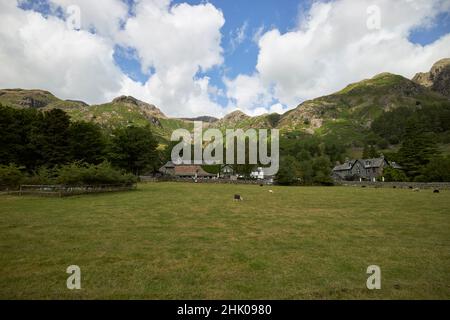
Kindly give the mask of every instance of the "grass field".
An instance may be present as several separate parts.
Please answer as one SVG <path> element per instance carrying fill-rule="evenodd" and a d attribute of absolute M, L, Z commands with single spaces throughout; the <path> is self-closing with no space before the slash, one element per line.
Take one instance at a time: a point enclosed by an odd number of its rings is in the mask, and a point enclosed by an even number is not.
<path fill-rule="evenodd" d="M 413 192 L 409 190 L 390 189 L 279 187 L 159 183 L 142 185 L 135 191 L 120 193 L 79 196 L 68 198 L 47 198 L 0 196 L 0 298 L 65 299 L 242 299 L 415 299 L 450 299 L 450 191 L 434 194 L 430 191 Z M 366 287 L 368 265 L 380 265 L 382 275 L 382 290 L 369 291 Z M 81 291 L 66 289 L 66 267 L 77 264 L 81 269 Z M 244 202 L 233 202 L 235 192 L 244 196 Z"/>

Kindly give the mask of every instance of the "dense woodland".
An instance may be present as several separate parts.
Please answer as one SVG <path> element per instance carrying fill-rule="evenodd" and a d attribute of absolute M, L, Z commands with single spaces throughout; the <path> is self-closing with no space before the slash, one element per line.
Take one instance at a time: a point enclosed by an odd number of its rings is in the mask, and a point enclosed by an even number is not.
<path fill-rule="evenodd" d="M 134 181 L 136 176 L 155 173 L 161 165 L 170 159 L 171 144 L 164 149 L 160 149 L 150 127 L 129 126 L 109 131 L 104 130 L 97 124 L 81 121 L 71 122 L 69 117 L 64 111 L 57 109 L 42 111 L 34 109 L 16 109 L 0 105 L 0 185 L 10 184 L 14 181 L 37 183 L 109 183 Z M 450 158 L 440 155 L 437 143 L 450 143 L 450 109 L 448 104 L 414 110 L 399 108 L 385 113 L 372 123 L 371 133 L 367 137 L 363 153 L 363 158 L 373 158 L 380 155 L 379 150 L 391 145 L 399 145 L 398 152 L 385 152 L 387 159 L 402 164 L 404 171 L 388 169 L 385 174 L 388 181 L 450 181 Z M 331 170 L 337 162 L 343 162 L 348 154 L 348 146 L 338 143 L 329 139 L 299 132 L 290 132 L 282 135 L 280 142 L 280 168 L 277 179 L 280 184 L 291 185 L 332 185 Z M 249 165 L 236 165 L 234 170 L 248 178 L 255 166 Z M 204 168 L 211 172 L 218 172 L 218 167 L 211 166 Z"/>

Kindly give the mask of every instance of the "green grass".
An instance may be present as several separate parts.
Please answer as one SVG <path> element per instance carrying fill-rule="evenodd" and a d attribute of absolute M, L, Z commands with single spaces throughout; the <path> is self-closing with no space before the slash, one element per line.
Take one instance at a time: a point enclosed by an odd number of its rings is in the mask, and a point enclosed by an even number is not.
<path fill-rule="evenodd" d="M 103 298 L 188 299 L 325 299 L 359 298 L 363 299 L 450 298 L 450 191 L 433 194 L 430 190 L 417 193 L 410 190 L 391 189 L 274 187 L 160 183 L 141 185 L 137 191 L 66 198 L 47 198 L 0 196 L 0 299 L 29 298 L 96 299 Z M 380 265 L 382 274 L 382 290 L 366 290 L 366 269 L 371 264 Z M 66 288 L 66 267 L 74 264 L 80 266 L 82 274 L 81 291 L 71 291 Z M 235 192 L 244 196 L 244 202 L 233 202 Z"/>

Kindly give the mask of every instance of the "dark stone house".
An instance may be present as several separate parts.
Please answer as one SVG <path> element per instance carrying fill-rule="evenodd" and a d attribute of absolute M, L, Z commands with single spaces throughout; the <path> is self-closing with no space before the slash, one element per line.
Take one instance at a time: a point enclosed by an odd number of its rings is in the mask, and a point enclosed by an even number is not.
<path fill-rule="evenodd" d="M 397 169 L 401 169 L 401 166 L 394 162 L 390 162 L 382 156 L 378 158 L 368 159 L 347 160 L 342 164 L 336 165 L 333 169 L 332 175 L 334 180 L 339 181 L 345 180 L 349 180 L 374 181 L 379 178 L 383 179 L 383 172 L 385 167 L 391 167 Z"/>

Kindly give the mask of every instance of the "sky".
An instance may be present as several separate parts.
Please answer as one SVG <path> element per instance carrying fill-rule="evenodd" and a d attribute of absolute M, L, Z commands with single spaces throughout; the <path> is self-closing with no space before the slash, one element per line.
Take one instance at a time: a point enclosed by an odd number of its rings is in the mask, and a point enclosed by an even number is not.
<path fill-rule="evenodd" d="M 391 72 L 410 78 L 418 71 L 428 71 L 437 60 L 450 56 L 450 0 L 343 0 L 325 1 L 297 0 L 95 0 L 0 0 L 0 88 L 36 88 L 48 90 L 60 98 L 82 100 L 91 104 L 105 103 L 120 95 L 130 95 L 157 106 L 168 116 L 182 117 L 206 115 L 219 117 L 238 109 L 250 115 L 257 115 L 274 112 L 282 113 L 296 107 L 303 101 L 338 91 L 350 83 L 371 77 L 382 72 Z"/>

